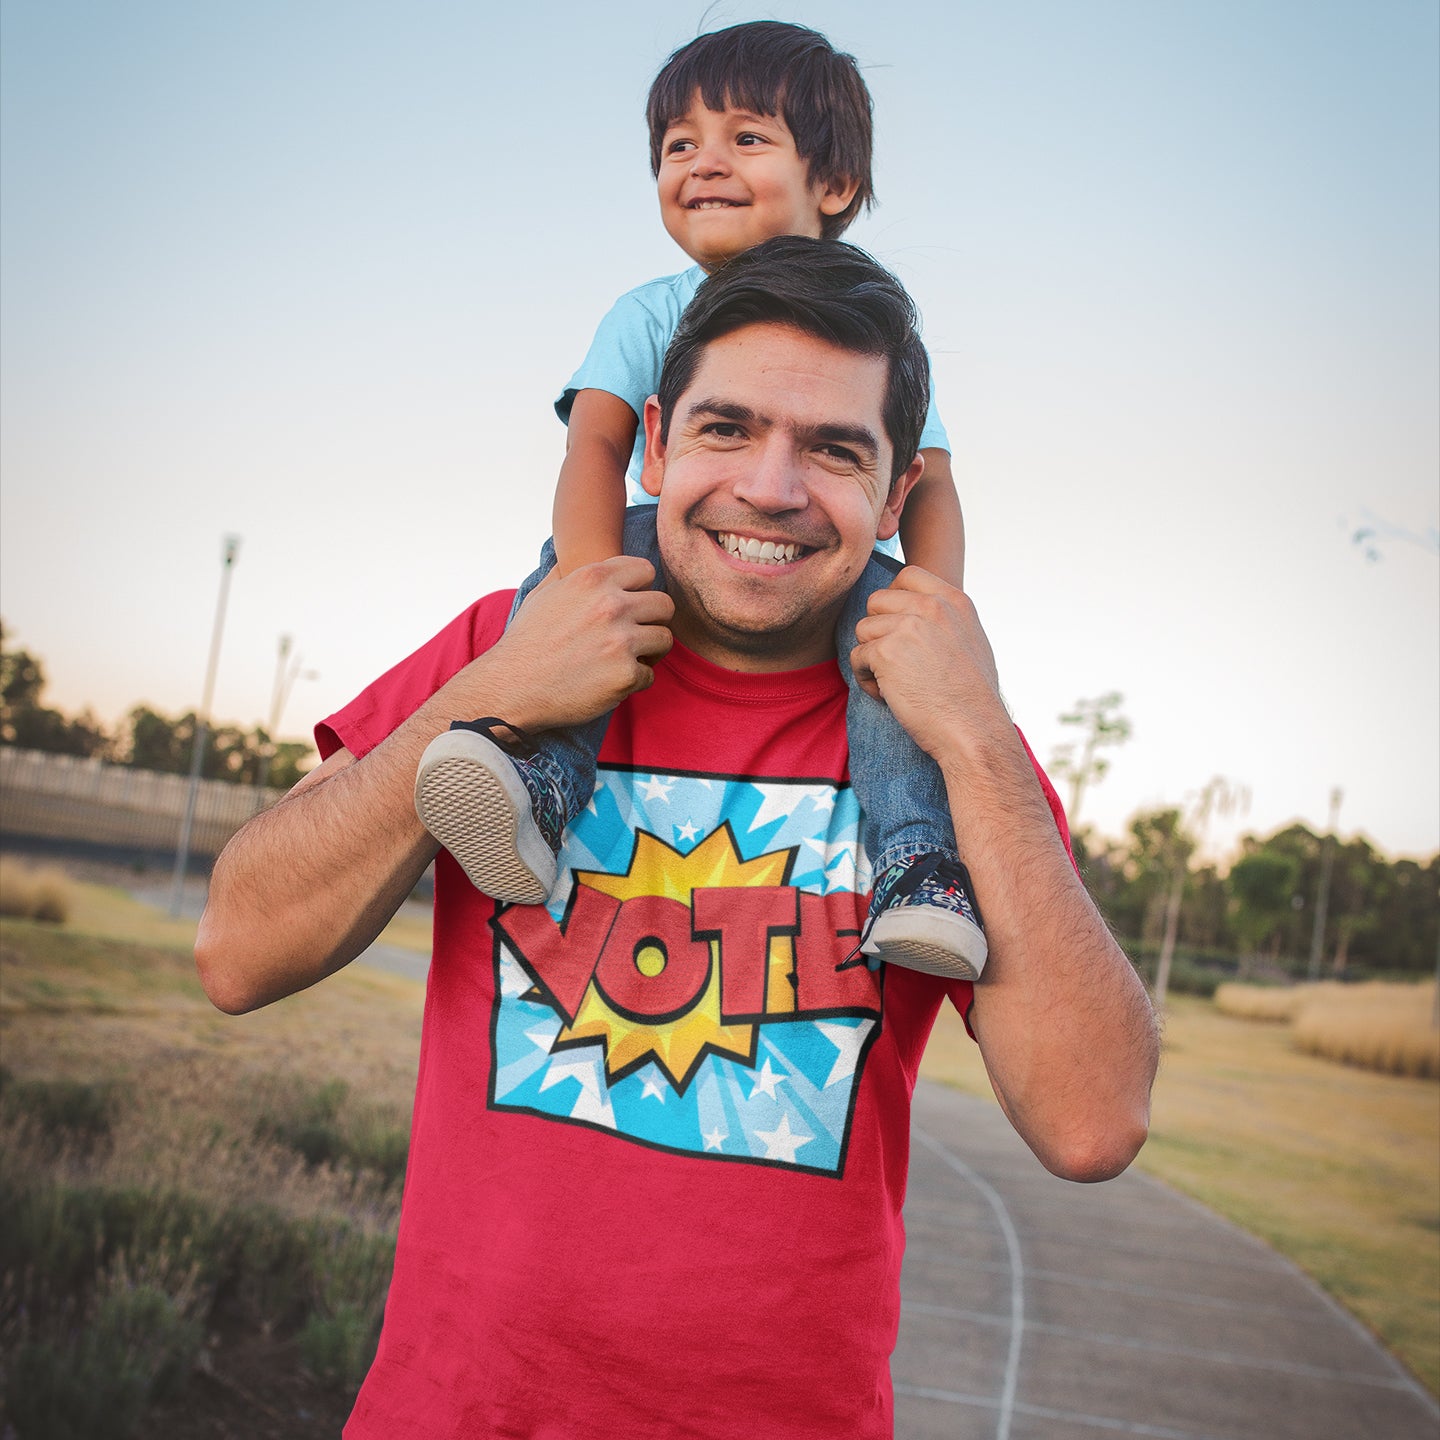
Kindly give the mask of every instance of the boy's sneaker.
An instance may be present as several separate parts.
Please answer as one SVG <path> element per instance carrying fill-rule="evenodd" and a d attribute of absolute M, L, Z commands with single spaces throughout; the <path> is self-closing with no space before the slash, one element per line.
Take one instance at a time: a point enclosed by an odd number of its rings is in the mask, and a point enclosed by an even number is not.
<path fill-rule="evenodd" d="M 977 980 L 982 972 L 989 951 L 967 867 L 934 851 L 888 867 L 875 886 L 861 952 L 889 963 L 951 979 Z"/>
<path fill-rule="evenodd" d="M 558 852 L 565 822 L 564 807 L 554 785 L 530 762 L 507 752 L 493 737 L 497 727 L 520 733 L 494 716 L 471 722 L 456 722 L 427 746 L 417 770 L 414 806 L 423 825 L 460 865 L 476 889 L 499 901 L 520 904 L 542 904 L 556 882 Z"/>

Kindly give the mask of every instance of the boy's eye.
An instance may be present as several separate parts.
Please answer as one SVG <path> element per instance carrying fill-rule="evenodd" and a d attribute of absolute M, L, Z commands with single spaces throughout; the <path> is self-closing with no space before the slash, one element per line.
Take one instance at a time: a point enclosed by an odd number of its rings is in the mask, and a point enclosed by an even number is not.
<path fill-rule="evenodd" d="M 679 154 L 695 148 L 694 141 L 687 139 L 675 139 L 667 142 L 665 149 L 667 154 Z"/>
<path fill-rule="evenodd" d="M 736 137 L 736 144 L 742 146 L 749 146 L 762 145 L 768 143 L 768 137 L 751 132 L 746 132 Z"/>

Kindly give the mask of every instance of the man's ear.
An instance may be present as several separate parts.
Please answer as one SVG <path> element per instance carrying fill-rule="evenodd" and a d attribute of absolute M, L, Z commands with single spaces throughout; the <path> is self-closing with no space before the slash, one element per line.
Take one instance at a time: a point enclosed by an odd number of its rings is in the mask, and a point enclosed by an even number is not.
<path fill-rule="evenodd" d="M 879 540 L 888 540 L 897 533 L 901 514 L 907 497 L 924 469 L 924 458 L 917 452 L 909 468 L 892 484 L 878 521 L 876 535 Z"/>
<path fill-rule="evenodd" d="M 859 187 L 859 180 L 846 178 L 819 182 L 819 207 L 822 214 L 829 216 L 839 215 L 851 204 Z"/>
<path fill-rule="evenodd" d="M 652 395 L 645 402 L 643 421 L 645 433 L 645 444 L 641 485 L 647 494 L 658 497 L 661 489 L 665 463 L 665 444 L 660 435 L 661 425 L 660 405 L 657 396 Z"/>

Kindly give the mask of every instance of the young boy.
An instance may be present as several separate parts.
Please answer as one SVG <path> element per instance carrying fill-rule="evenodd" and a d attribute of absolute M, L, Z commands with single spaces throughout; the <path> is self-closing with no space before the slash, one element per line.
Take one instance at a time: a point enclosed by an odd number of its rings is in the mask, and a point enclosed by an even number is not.
<path fill-rule="evenodd" d="M 853 57 L 837 52 L 818 32 L 780 22 L 754 22 L 699 37 L 673 53 L 651 86 L 647 114 L 662 222 L 696 266 L 628 292 L 605 317 L 587 356 L 555 407 L 570 431 L 554 504 L 554 538 L 516 600 L 517 607 L 553 565 L 562 574 L 626 551 L 626 479 L 640 476 L 644 438 L 637 421 L 657 385 L 664 352 L 690 298 L 708 273 L 761 242 L 782 236 L 838 237 L 873 199 L 871 100 Z M 880 703 L 855 684 L 847 661 L 869 592 L 889 579 L 873 561 L 836 635 L 847 684 L 852 782 L 862 808 L 876 883 L 862 948 L 867 955 L 954 978 L 977 978 L 987 949 L 968 875 L 958 856 L 940 773 Z M 481 891 L 504 902 L 543 904 L 553 886 L 563 829 L 590 802 L 596 757 L 608 718 L 531 741 L 496 717 L 456 725 L 427 748 L 417 774 L 416 803 L 421 820 Z M 899 533 L 907 560 L 959 587 L 963 581 L 964 530 L 944 432 L 932 405 L 920 446 L 925 466 L 902 511 Z"/>

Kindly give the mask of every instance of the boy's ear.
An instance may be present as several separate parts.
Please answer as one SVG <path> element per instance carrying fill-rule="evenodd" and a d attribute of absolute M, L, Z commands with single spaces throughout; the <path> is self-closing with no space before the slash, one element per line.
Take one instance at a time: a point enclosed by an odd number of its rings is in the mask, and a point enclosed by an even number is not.
<path fill-rule="evenodd" d="M 877 523 L 876 537 L 880 540 L 888 540 L 898 532 L 900 516 L 906 499 L 924 469 L 924 458 L 918 452 L 909 467 L 893 484 L 888 494 Z"/>
<path fill-rule="evenodd" d="M 852 202 L 858 190 L 860 181 L 847 178 L 819 182 L 821 213 L 830 216 L 841 214 Z"/>
<path fill-rule="evenodd" d="M 657 396 L 652 395 L 645 402 L 643 421 L 645 433 L 645 445 L 641 485 L 647 494 L 658 497 L 662 484 L 665 462 L 665 445 L 660 435 L 661 425 L 660 405 Z"/>

